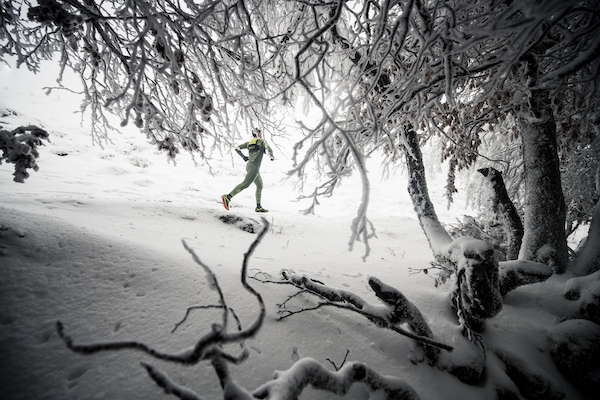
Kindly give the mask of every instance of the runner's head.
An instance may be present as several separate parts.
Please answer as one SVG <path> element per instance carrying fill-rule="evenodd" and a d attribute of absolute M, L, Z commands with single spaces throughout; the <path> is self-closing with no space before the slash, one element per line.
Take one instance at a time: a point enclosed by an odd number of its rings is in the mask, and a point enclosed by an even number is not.
<path fill-rule="evenodd" d="M 260 129 L 261 128 L 254 128 L 252 132 L 252 135 L 255 137 L 262 138 L 262 133 Z"/>

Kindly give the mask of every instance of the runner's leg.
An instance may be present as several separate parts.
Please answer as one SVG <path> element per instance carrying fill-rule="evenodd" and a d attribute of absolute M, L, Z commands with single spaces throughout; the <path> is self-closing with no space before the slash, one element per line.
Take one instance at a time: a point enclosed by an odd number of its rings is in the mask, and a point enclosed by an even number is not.
<path fill-rule="evenodd" d="M 254 183 L 256 186 L 256 201 L 257 205 L 261 205 L 261 197 L 263 186 L 263 182 L 259 172 L 258 171 L 255 180 L 254 178 Z"/>
<path fill-rule="evenodd" d="M 255 165 L 251 163 L 246 163 L 246 169 L 247 173 L 242 183 L 238 184 L 230 193 L 231 198 L 236 195 L 243 190 L 250 186 L 252 182 L 256 179 L 256 175 L 258 174 L 258 169 Z"/>

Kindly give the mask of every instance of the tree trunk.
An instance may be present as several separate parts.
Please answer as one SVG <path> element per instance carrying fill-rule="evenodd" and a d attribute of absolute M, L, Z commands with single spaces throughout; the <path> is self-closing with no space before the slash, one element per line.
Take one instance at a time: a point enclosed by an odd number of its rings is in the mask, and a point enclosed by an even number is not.
<path fill-rule="evenodd" d="M 513 203 L 510 199 L 503 180 L 501 172 L 490 167 L 477 170 L 488 179 L 492 186 L 494 192 L 493 205 L 493 211 L 501 216 L 507 237 L 507 260 L 517 260 L 523 236 L 523 224 Z"/>
<path fill-rule="evenodd" d="M 600 201 L 598 201 L 594 209 L 587 237 L 583 248 L 577 256 L 572 272 L 577 276 L 581 276 L 588 275 L 596 271 L 600 270 Z"/>
<path fill-rule="evenodd" d="M 526 196 L 525 203 L 524 236 L 518 258 L 545 263 L 551 266 L 556 273 L 564 273 L 568 259 L 568 254 L 565 230 L 566 207 L 562 190 L 557 145 L 556 125 L 550 105 L 549 93 L 545 90 L 533 90 L 531 96 L 531 115 L 522 117 L 520 121 L 525 171 L 525 188 Z"/>
<path fill-rule="evenodd" d="M 579 276 L 587 275 L 600 270 L 600 199 L 594 208 L 592 218 L 589 229 L 583 249 L 579 252 L 572 272 L 576 275 Z M 600 166 L 599 164 L 596 174 L 596 191 L 599 197 L 600 195 Z"/>
<path fill-rule="evenodd" d="M 502 305 L 502 297 L 499 290 L 498 262 L 490 244 L 471 237 L 463 237 L 453 240 L 439 221 L 432 202 L 429 198 L 422 155 L 416 133 L 411 125 L 406 125 L 403 136 L 407 166 L 410 174 L 408 190 L 420 223 L 429 243 L 435 258 L 441 265 L 451 265 L 456 275 L 456 284 L 453 290 L 452 301 L 464 333 L 474 340 L 473 330 L 482 331 L 484 327 L 484 319 L 491 318 L 500 312 Z"/>
<path fill-rule="evenodd" d="M 412 125 L 409 124 L 404 127 L 404 147 L 407 166 L 409 173 L 409 181 L 408 190 L 411 198 L 421 226 L 426 236 L 435 258 L 442 263 L 447 259 L 447 247 L 452 241 L 452 239 L 440 222 L 435 211 L 433 204 L 429 198 L 422 155 L 416 133 Z"/>

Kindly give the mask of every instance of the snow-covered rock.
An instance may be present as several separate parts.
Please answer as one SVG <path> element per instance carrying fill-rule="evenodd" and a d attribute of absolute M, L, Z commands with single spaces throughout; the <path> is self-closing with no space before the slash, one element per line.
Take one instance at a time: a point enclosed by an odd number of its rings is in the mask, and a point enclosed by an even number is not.
<path fill-rule="evenodd" d="M 505 365 L 505 372 L 516 385 L 520 393 L 525 399 L 554 400 L 565 399 L 565 394 L 561 386 L 556 382 L 539 366 L 533 362 L 524 359 L 516 353 L 506 349 L 497 349 L 494 353 Z"/>
<path fill-rule="evenodd" d="M 560 371 L 570 380 L 589 392 L 597 393 L 600 389 L 600 326 L 588 320 L 576 319 L 578 320 L 568 320 L 548 330 L 548 336 L 551 342 L 551 355 Z"/>
<path fill-rule="evenodd" d="M 576 313 L 571 317 L 574 319 L 586 319 L 592 321 L 597 324 L 600 324 L 600 271 L 586 276 L 573 278 L 566 282 L 565 298 L 578 301 L 578 307 Z"/>

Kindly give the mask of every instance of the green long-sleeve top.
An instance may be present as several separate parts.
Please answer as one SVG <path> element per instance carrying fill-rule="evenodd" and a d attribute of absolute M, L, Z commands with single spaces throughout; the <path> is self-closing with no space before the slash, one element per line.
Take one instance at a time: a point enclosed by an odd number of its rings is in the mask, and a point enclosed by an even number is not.
<path fill-rule="evenodd" d="M 248 142 L 244 143 L 238 146 L 235 150 L 243 159 L 246 156 L 242 153 L 241 149 L 248 149 L 249 155 L 249 162 L 255 164 L 256 166 L 260 166 L 264 153 L 268 150 L 270 156 L 273 157 L 273 152 L 269 145 L 263 139 L 259 138 L 253 138 Z"/>

